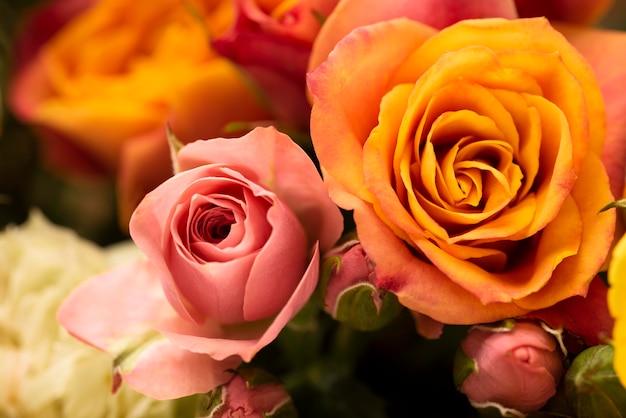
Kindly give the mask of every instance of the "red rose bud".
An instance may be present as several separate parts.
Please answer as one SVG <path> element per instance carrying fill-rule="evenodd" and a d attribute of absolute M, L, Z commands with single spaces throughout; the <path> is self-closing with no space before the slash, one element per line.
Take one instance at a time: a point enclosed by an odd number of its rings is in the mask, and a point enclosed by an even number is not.
<path fill-rule="evenodd" d="M 200 400 L 196 417 L 201 418 L 226 418 L 230 417 L 271 418 L 294 418 L 298 416 L 296 409 L 289 395 L 285 389 L 275 377 L 261 369 L 249 367 L 244 367 L 236 371 L 233 378 L 226 384 L 218 387 L 207 394 Z"/>
<path fill-rule="evenodd" d="M 623 417 L 626 410 L 626 389 L 621 385 L 613 367 L 614 348 L 610 345 L 598 345 L 586 349 L 575 357 L 564 378 L 565 396 L 576 417 L 600 417 L 604 418 Z"/>
<path fill-rule="evenodd" d="M 507 320 L 497 326 L 473 326 L 462 342 L 455 358 L 454 369 L 454 381 L 459 390 L 464 393 L 475 408 L 482 410 L 497 409 L 502 416 L 519 416 L 539 410 L 553 396 L 564 372 L 563 355 L 555 338 L 535 322 Z"/>
<path fill-rule="evenodd" d="M 347 242 L 330 253 L 325 262 L 321 288 L 324 301 L 324 310 L 337 320 L 346 323 L 357 330 L 374 330 L 380 328 L 390 322 L 401 311 L 401 306 L 393 294 L 376 286 L 377 275 L 373 264 L 358 241 L 353 240 Z"/>

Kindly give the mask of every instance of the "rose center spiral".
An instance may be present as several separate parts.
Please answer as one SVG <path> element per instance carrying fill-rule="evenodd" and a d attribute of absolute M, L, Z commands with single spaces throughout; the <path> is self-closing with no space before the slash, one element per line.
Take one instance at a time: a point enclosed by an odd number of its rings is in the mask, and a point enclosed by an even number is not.
<path fill-rule="evenodd" d="M 218 243 L 227 237 L 230 232 L 232 223 L 235 223 L 235 217 L 231 209 L 214 206 L 202 212 L 196 221 L 195 230 L 197 236 L 199 240 L 214 243 Z"/>

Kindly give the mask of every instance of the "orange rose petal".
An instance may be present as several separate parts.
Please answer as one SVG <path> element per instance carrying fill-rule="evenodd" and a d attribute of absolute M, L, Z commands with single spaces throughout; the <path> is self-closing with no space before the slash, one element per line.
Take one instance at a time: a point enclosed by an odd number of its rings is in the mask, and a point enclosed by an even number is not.
<path fill-rule="evenodd" d="M 117 168 L 121 145 L 127 138 L 135 136 L 151 130 L 165 119 L 165 109 L 133 102 L 113 102 L 89 100 L 84 99 L 74 101 L 49 99 L 34 110 L 31 123 L 44 125 L 51 128 L 61 134 L 74 138 L 76 143 L 80 143 L 81 147 L 98 159 L 99 162 L 109 170 L 113 170 Z"/>
<path fill-rule="evenodd" d="M 391 177 L 393 175 L 391 166 L 399 127 L 401 123 L 407 100 L 413 90 L 413 85 L 409 84 L 395 86 L 382 100 L 380 107 L 380 124 L 374 128 L 363 146 L 363 167 L 368 167 L 364 172 L 364 182 L 371 194 L 365 199 L 371 201 L 376 212 L 387 225 L 399 236 L 410 242 L 413 237 L 423 237 L 422 231 L 414 219 L 405 208 L 405 199 L 406 195 L 390 186 L 395 182 Z M 431 220 L 430 227 L 440 229 L 436 222 Z"/>
<path fill-rule="evenodd" d="M 469 110 L 461 110 L 453 112 L 445 112 L 434 122 L 429 133 L 428 150 L 433 150 L 430 144 L 445 145 L 455 135 L 465 136 L 458 142 L 453 144 L 451 148 L 445 154 L 439 163 L 434 166 L 435 176 L 425 179 L 425 186 L 435 202 L 444 207 L 453 208 L 461 201 L 466 199 L 466 192 L 459 186 L 455 173 L 455 164 L 459 149 L 459 143 L 468 138 L 492 138 L 496 140 L 503 140 L 504 136 L 494 123 L 492 119 Z M 433 162 L 437 161 L 433 157 Z M 421 163 L 426 164 L 426 160 Z M 427 184 L 426 180 L 430 180 Z"/>
<path fill-rule="evenodd" d="M 468 324 L 486 322 L 519 315 L 526 312 L 513 304 L 497 303 L 486 306 L 482 305 L 477 298 L 447 278 L 442 272 L 432 265 L 422 261 L 411 254 L 404 242 L 382 223 L 371 207 L 354 197 L 350 206 L 354 207 L 354 214 L 358 227 L 358 234 L 367 253 L 377 261 L 377 272 L 379 276 L 378 287 L 387 289 L 397 295 L 401 304 L 412 310 L 425 314 L 438 321 L 455 324 Z M 377 245 L 368 245 L 373 242 Z"/>
<path fill-rule="evenodd" d="M 525 95 L 521 93 L 496 89 L 492 89 L 491 92 L 510 114 L 513 119 L 516 129 L 518 137 L 518 142 L 513 144 L 515 155 L 519 165 L 523 168 L 524 181 L 520 189 L 517 194 L 519 200 L 523 199 L 528 193 L 532 187 L 539 169 L 539 158 L 542 135 L 541 121 L 537 109 L 529 105 Z M 509 137 L 508 140 L 512 143 L 514 138 Z"/>
<path fill-rule="evenodd" d="M 583 96 L 586 89 L 597 90 L 596 86 L 581 85 L 571 72 L 564 65 L 560 54 L 556 53 L 547 54 L 525 51 L 517 51 L 509 53 L 500 53 L 499 58 L 504 65 L 520 69 L 534 78 L 540 84 L 542 91 L 541 97 L 554 105 L 564 114 L 571 136 L 578 139 L 572 141 L 573 149 L 573 158 L 571 163 L 576 171 L 577 170 L 586 151 L 589 139 L 587 108 Z"/>
<path fill-rule="evenodd" d="M 621 87 L 626 85 L 626 33 L 622 31 L 615 31 L 592 29 L 569 25 L 559 24 L 555 25 L 566 37 L 587 59 L 591 65 L 597 78 L 605 102 L 607 131 L 605 145 L 602 149 L 603 138 L 591 137 L 591 147 L 598 153 L 602 152 L 602 159 L 608 171 L 611 184 L 611 190 L 616 198 L 621 197 L 624 180 L 624 167 L 626 160 L 626 142 L 624 134 L 626 130 L 626 119 L 624 115 L 626 111 L 626 95 Z M 592 113 L 590 119 L 602 120 L 603 115 L 596 115 Z"/>
<path fill-rule="evenodd" d="M 540 153 L 536 156 L 542 169 L 535 180 L 534 186 L 538 209 L 532 222 L 527 225 L 527 236 L 534 234 L 554 219 L 558 212 L 561 204 L 568 195 L 576 180 L 577 174 L 572 166 L 573 152 L 572 142 L 576 142 L 578 138 L 572 139 L 568 129 L 569 121 L 554 104 L 539 96 L 527 96 L 529 104 L 537 109 L 541 120 L 542 128 Z"/>
<path fill-rule="evenodd" d="M 489 17 L 500 17 L 513 19 L 518 16 L 514 0 L 476 0 L 460 2 L 456 0 L 447 1 L 435 0 L 421 0 L 418 8 L 413 0 L 396 0 L 392 2 L 383 2 L 379 0 L 341 0 L 337 5 L 322 27 L 312 50 L 309 66 L 309 70 L 316 68 L 329 54 L 337 43 L 354 29 L 378 22 L 400 18 L 408 18 L 416 22 L 423 22 L 428 25 L 437 28 L 443 28 L 462 19 L 467 19 Z"/>
<path fill-rule="evenodd" d="M 595 154 L 589 154 L 584 162 L 578 179 L 571 193 L 576 205 L 583 224 L 582 239 L 576 255 L 568 258 L 557 266 L 551 279 L 542 291 L 522 299 L 518 303 L 521 307 L 536 309 L 538 305 L 548 306 L 573 295 L 584 295 L 591 280 L 602 267 L 613 241 L 616 215 L 614 210 L 598 213 L 604 205 L 613 199 L 609 189 L 608 177 L 600 160 Z M 557 233 L 563 234 L 568 232 L 570 221 L 563 220 L 564 225 Z"/>
<path fill-rule="evenodd" d="M 551 54 L 557 51 L 565 66 L 581 84 L 589 116 L 591 147 L 594 152 L 600 152 L 605 132 L 603 100 L 592 68 L 582 55 L 567 41 L 563 35 L 553 28 L 545 18 L 511 20 L 497 19 L 479 19 L 460 22 L 456 25 L 442 30 L 439 34 L 423 44 L 404 65 L 408 73 L 421 73 L 436 61 L 443 51 L 454 51 L 471 45 L 481 45 L 501 53 L 511 50 L 511 45 L 515 45 L 516 50 L 526 50 Z M 530 63 L 527 67 L 532 68 Z"/>
<path fill-rule="evenodd" d="M 377 114 L 381 98 L 389 88 L 388 78 L 409 53 L 435 33 L 433 29 L 405 19 L 401 19 L 358 29 L 336 46 L 337 53 L 331 55 L 329 59 L 308 75 L 308 85 L 315 103 L 311 115 L 311 134 L 315 139 L 315 150 L 328 173 L 340 181 L 349 192 L 359 194 L 363 183 L 362 162 L 362 150 L 363 142 L 377 122 Z M 402 42 L 389 43 L 389 39 L 402 39 Z M 336 138 L 342 138 L 341 143 L 336 142 Z M 376 54 L 371 54 L 372 50 L 380 51 Z"/>
<path fill-rule="evenodd" d="M 269 111 L 255 95 L 241 71 L 233 64 L 226 59 L 216 58 L 207 65 L 200 67 L 194 75 L 187 78 L 184 83 L 179 83 L 176 96 L 172 102 L 172 116 L 170 120 L 172 129 L 176 137 L 185 143 L 200 139 L 224 136 L 228 133 L 225 129 L 228 124 L 232 122 L 265 120 L 269 118 Z M 234 116 L 239 119 L 233 121 Z"/>
<path fill-rule="evenodd" d="M 534 195 L 528 195 L 518 203 L 510 208 L 502 211 L 498 216 L 484 223 L 466 231 L 454 235 L 448 242 L 455 243 L 469 242 L 477 240 L 486 244 L 503 240 L 507 240 L 516 241 L 527 237 L 527 222 L 534 218 L 537 208 L 537 201 Z"/>
<path fill-rule="evenodd" d="M 556 222 L 546 227 L 546 232 L 540 236 L 537 244 L 527 244 L 536 246 L 536 252 L 532 252 L 531 258 L 525 256 L 521 249 L 518 255 L 519 259 L 508 259 L 505 271 L 501 273 L 496 271 L 492 273 L 481 268 L 484 263 L 479 260 L 466 261 L 460 258 L 458 252 L 453 251 L 448 247 L 441 249 L 429 242 L 421 244 L 420 248 L 429 260 L 433 262 L 448 278 L 469 291 L 485 304 L 497 302 L 511 302 L 541 289 L 550 279 L 554 267 L 566 257 L 575 254 L 578 248 L 580 232 L 580 225 L 554 221 Z M 576 211 L 575 205 L 571 203 L 565 203 L 564 207 L 570 207 L 569 211 Z M 511 256 L 515 255 L 515 250 L 508 250 Z M 567 232 L 560 232 L 559 228 L 567 228 Z M 485 266 L 492 269 L 499 266 Z"/>

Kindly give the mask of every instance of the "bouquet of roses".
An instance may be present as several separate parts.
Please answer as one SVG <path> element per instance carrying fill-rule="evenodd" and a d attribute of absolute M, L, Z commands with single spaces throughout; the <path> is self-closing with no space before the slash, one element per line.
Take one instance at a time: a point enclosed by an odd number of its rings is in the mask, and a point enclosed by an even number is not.
<path fill-rule="evenodd" d="M 565 1 L 553 4 L 530 0 L 298 0 L 159 0 L 150 2 L 114 0 L 55 0 L 26 6 L 2 5 L 18 24 L 5 23 L 4 141 L 14 145 L 31 139 L 24 178 L 6 187 L 4 207 L 19 210 L 6 223 L 7 243 L 3 252 L 31 260 L 28 247 L 22 248 L 11 237 L 35 222 L 50 241 L 64 227 L 76 246 L 88 246 L 98 264 L 67 275 L 83 259 L 64 250 L 46 258 L 45 268 L 32 268 L 40 262 L 8 263 L 0 282 L 0 334 L 0 348 L 19 361 L 0 362 L 0 381 L 15 389 L 0 401 L 0 416 L 93 416 L 80 393 L 99 400 L 100 416 L 280 417 L 493 416 L 520 417 L 626 417 L 626 238 L 622 239 L 626 160 L 622 85 L 626 85 L 626 33 L 593 27 L 614 3 L 610 1 Z M 79 190 L 52 226 L 33 207 L 59 206 L 61 194 L 45 190 L 41 179 L 51 175 Z M 56 370 L 63 370 L 64 388 L 32 405 Z M 49 319 L 33 333 L 21 335 L 35 319 L 13 324 L 26 308 Z M 74 352 L 95 354 L 109 372 L 96 375 Z M 43 283 L 56 291 L 44 309 L 29 301 Z M 83 233 L 103 219 L 108 241 Z M 110 242 L 125 244 L 126 256 L 108 259 Z M 81 371 L 102 383 L 80 388 L 74 383 Z M 43 334 L 42 350 L 31 350 L 29 341 Z"/>

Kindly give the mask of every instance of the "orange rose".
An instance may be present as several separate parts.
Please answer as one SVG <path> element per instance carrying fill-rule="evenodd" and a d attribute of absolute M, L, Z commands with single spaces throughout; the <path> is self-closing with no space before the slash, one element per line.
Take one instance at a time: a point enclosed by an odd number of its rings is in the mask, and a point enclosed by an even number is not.
<path fill-rule="evenodd" d="M 333 199 L 343 208 L 353 210 L 359 238 L 380 272 L 378 286 L 394 292 L 404 306 L 444 323 L 480 323 L 511 317 L 549 306 L 574 295 L 583 295 L 607 256 L 613 237 L 615 212 L 597 212 L 612 199 L 607 173 L 600 159 L 605 137 L 604 105 L 594 74 L 585 59 L 543 18 L 514 20 L 496 19 L 466 20 L 439 31 L 414 21 L 398 19 L 361 27 L 342 40 L 325 62 L 309 75 L 308 83 L 314 101 L 311 124 L 312 139 Z"/>
<path fill-rule="evenodd" d="M 38 128 L 44 141 L 43 148 L 47 162 L 61 171 L 110 173 L 118 177 L 121 218 L 125 223 L 142 196 L 172 174 L 166 137 L 166 122 L 170 122 L 177 137 L 185 142 L 198 139 L 225 135 L 224 128 L 230 122 L 265 120 L 269 118 L 268 112 L 255 98 L 248 82 L 235 65 L 215 53 L 210 46 L 210 37 L 226 33 L 235 18 L 231 0 L 158 0 L 148 3 L 120 0 L 100 0 L 94 2 L 60 28 L 16 74 L 11 96 L 12 108 L 25 122 Z M 53 16 L 54 8 L 62 9 L 64 2 L 59 0 L 45 12 Z"/>

